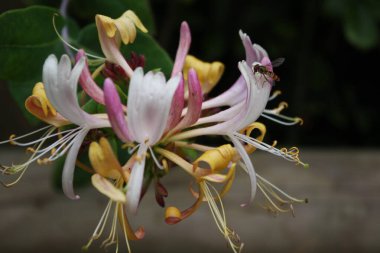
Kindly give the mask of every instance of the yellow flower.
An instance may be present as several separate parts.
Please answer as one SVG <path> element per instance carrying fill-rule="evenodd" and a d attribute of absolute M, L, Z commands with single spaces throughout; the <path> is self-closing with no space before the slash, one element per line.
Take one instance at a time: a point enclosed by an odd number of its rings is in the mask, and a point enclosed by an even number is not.
<path fill-rule="evenodd" d="M 101 26 L 105 29 L 106 35 L 110 38 L 116 38 L 119 44 L 121 40 L 125 44 L 133 43 L 136 37 L 136 27 L 142 31 L 142 32 L 147 33 L 148 31 L 134 12 L 129 10 L 121 14 L 123 15 L 116 19 L 114 19 L 100 14 L 96 15 L 96 23 L 97 27 Z"/>
<path fill-rule="evenodd" d="M 203 95 L 209 93 L 215 86 L 219 81 L 225 69 L 224 64 L 218 61 L 212 62 L 213 63 L 204 62 L 191 55 L 187 55 L 185 60 L 185 64 L 183 70 L 185 79 L 187 79 L 187 74 L 190 68 L 194 68 L 196 71 L 199 79 L 201 83 Z"/>
<path fill-rule="evenodd" d="M 110 199 L 99 222 L 99 223 L 89 241 L 82 249 L 87 250 L 92 243 L 92 242 L 100 237 L 108 220 L 110 213 L 113 213 L 112 226 L 109 237 L 103 241 L 102 246 L 109 246 L 115 243 L 118 244 L 119 238 L 117 234 L 117 222 L 121 226 L 125 239 L 126 244 L 129 252 L 131 252 L 128 240 L 138 240 L 143 238 L 145 233 L 143 228 L 139 227 L 136 231 L 133 231 L 129 223 L 125 210 L 126 195 L 123 189 L 129 178 L 129 171 L 130 163 L 134 161 L 135 157 L 132 157 L 126 165 L 122 167 L 114 153 L 110 144 L 106 138 L 102 137 L 98 142 L 91 142 L 89 150 L 89 159 L 96 173 L 92 176 L 91 180 L 94 187 L 100 192 L 105 195 Z"/>
<path fill-rule="evenodd" d="M 38 82 L 34 87 L 32 91 L 32 95 L 27 98 L 25 102 L 25 106 L 28 111 L 32 114 L 39 119 L 57 127 L 65 125 L 69 123 L 69 121 L 59 114 L 47 98 L 43 82 Z"/>

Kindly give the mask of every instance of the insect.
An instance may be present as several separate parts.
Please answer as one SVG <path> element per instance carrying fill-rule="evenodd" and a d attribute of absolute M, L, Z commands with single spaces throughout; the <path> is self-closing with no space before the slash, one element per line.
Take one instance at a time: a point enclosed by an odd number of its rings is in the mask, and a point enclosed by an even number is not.
<path fill-rule="evenodd" d="M 280 81 L 280 80 L 279 76 L 269 69 L 269 65 L 265 65 L 255 64 L 252 68 L 254 72 L 254 74 L 257 73 L 259 73 L 263 75 L 265 79 L 269 82 L 268 78 L 269 78 L 274 81 Z M 271 62 L 272 67 L 277 67 L 281 65 L 285 60 L 284 58 L 278 58 Z"/>

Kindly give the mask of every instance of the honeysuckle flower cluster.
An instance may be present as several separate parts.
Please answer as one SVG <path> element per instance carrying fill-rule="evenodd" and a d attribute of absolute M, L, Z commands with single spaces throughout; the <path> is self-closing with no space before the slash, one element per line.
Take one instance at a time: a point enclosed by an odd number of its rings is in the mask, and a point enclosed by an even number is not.
<path fill-rule="evenodd" d="M 138 212 L 140 202 L 149 186 L 146 182 L 152 182 L 158 205 L 165 208 L 163 216 L 167 224 L 175 224 L 191 216 L 203 202 L 207 202 L 218 228 L 234 252 L 239 252 L 243 245 L 236 232 L 229 227 L 225 218 L 222 200 L 233 184 L 236 170 L 243 169 L 250 179 L 250 197 L 244 205 L 252 203 L 258 188 L 266 200 L 265 207 L 272 212 L 293 212 L 293 204 L 307 201 L 292 197 L 258 174 L 255 170 L 250 156 L 257 148 L 306 167 L 299 159 L 299 151 L 296 147 L 288 148 L 277 148 L 277 143 L 269 144 L 263 142 L 266 131 L 265 125 L 257 121 L 260 115 L 283 125 L 294 125 L 302 122 L 301 118 L 282 115 L 282 110 L 288 106 L 282 101 L 277 108 L 267 109 L 267 103 L 281 93 L 272 89 L 275 81 L 272 63 L 266 51 L 257 44 L 253 44 L 249 36 L 240 30 L 239 34 L 245 51 L 245 58 L 237 63 L 237 68 L 231 70 L 241 74 L 226 92 L 209 99 L 204 99 L 220 80 L 225 68 L 221 62 L 204 62 L 189 54 L 191 35 L 187 22 L 181 23 L 179 44 L 171 74 L 168 78 L 159 70 L 147 71 L 144 67 L 146 58 L 135 51 L 129 60 L 120 52 L 121 42 L 127 46 L 134 42 L 139 30 L 144 33 L 148 31 L 133 11 L 127 10 L 118 20 L 98 14 L 95 18 L 100 44 L 105 57 L 98 57 L 96 69 L 92 72 L 88 62 L 94 63 L 93 56 L 81 49 L 77 51 L 75 59 L 71 59 L 67 54 L 58 59 L 55 55 L 48 56 L 42 68 L 42 82 L 36 83 L 31 95 L 25 102 L 25 106 L 30 113 L 46 123 L 46 127 L 22 136 L 11 135 L 10 139 L 3 142 L 25 147 L 32 153 L 29 160 L 21 164 L 1 167 L 2 173 L 11 177 L 2 183 L 6 186 L 11 186 L 18 182 L 31 163 L 48 164 L 66 155 L 62 177 L 62 188 L 67 197 L 78 200 L 80 196 L 75 193 L 73 185 L 74 170 L 82 168 L 92 174 L 91 183 L 98 191 L 110 199 L 92 236 L 84 248 L 88 249 L 93 241 L 101 237 L 108 220 L 112 223 L 109 236 L 101 244 L 106 247 L 119 242 L 118 230 L 122 231 L 129 251 L 129 240 L 138 240 L 144 238 L 145 230 L 141 227 L 134 231 L 127 220 Z M 182 211 L 174 206 L 166 206 L 165 199 L 170 195 L 159 179 L 170 174 L 173 167 L 178 167 L 186 171 L 192 184 L 190 192 L 194 197 L 194 204 Z M 90 114 L 79 101 L 83 99 L 83 91 L 89 100 L 105 107 L 104 113 Z M 198 139 L 209 136 L 223 136 L 226 141 L 222 146 L 210 146 L 199 144 Z M 129 154 L 119 160 L 109 140 L 116 137 L 119 148 L 128 149 Z M 78 160 L 79 149 L 87 150 L 91 168 Z M 46 132 L 36 140 L 25 142 L 20 140 L 43 131 Z M 187 155 L 188 150 L 195 151 L 196 157 Z M 254 130 L 260 135 L 251 136 Z M 78 82 L 82 91 L 78 93 Z"/>

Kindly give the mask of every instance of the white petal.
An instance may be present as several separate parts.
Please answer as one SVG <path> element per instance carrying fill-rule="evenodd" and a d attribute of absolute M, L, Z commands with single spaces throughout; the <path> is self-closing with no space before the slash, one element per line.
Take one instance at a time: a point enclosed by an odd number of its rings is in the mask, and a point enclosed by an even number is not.
<path fill-rule="evenodd" d="M 129 90 L 128 111 L 128 126 L 135 140 L 140 143 L 148 141 L 147 145 L 152 145 L 160 139 L 165 129 L 169 113 L 172 100 L 179 83 L 181 77 L 178 75 L 170 79 L 166 84 L 164 75 L 161 73 L 148 72 L 145 76 L 142 77 L 143 73 L 141 68 L 138 68 L 133 75 L 131 81 Z"/>
<path fill-rule="evenodd" d="M 79 199 L 79 196 L 74 193 L 73 184 L 73 180 L 75 165 L 79 149 L 80 148 L 83 141 L 83 140 L 88 132 L 88 130 L 83 130 L 74 138 L 73 143 L 67 155 L 64 166 L 63 170 L 62 179 L 62 187 L 65 194 L 68 198 L 73 199 Z"/>
<path fill-rule="evenodd" d="M 246 165 L 251 185 L 251 190 L 249 203 L 251 203 L 253 200 L 256 194 L 257 186 L 257 182 L 255 170 L 251 161 L 248 155 L 243 146 L 238 139 L 237 139 L 232 135 L 228 135 L 231 141 L 233 142 L 234 146 L 243 160 L 244 164 Z"/>
<path fill-rule="evenodd" d="M 132 169 L 131 175 L 128 182 L 127 186 L 126 201 L 127 208 L 133 213 L 137 213 L 137 209 L 140 199 L 141 193 L 143 180 L 144 176 L 145 162 L 145 158 L 148 146 L 143 143 L 141 143 L 137 155 L 142 158 L 141 159 L 140 161 L 136 161 Z"/>
<path fill-rule="evenodd" d="M 54 96 L 57 85 L 57 79 L 58 63 L 57 59 L 55 55 L 52 54 L 48 56 L 48 57 L 45 61 L 45 62 L 43 66 L 43 81 L 47 97 L 52 104 L 54 108 L 58 108 L 57 102 L 55 100 L 55 96 Z"/>

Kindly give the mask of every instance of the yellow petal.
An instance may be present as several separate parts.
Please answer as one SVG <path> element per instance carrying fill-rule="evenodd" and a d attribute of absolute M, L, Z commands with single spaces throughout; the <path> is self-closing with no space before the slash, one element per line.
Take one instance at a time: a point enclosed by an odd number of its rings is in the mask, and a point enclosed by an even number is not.
<path fill-rule="evenodd" d="M 168 224 L 175 224 L 182 220 L 182 216 L 181 212 L 177 207 L 171 206 L 165 210 L 165 222 Z"/>
<path fill-rule="evenodd" d="M 32 96 L 34 97 L 33 102 L 36 106 L 41 107 L 46 117 L 48 114 L 50 114 L 54 117 L 57 113 L 55 109 L 51 104 L 46 95 L 46 94 L 43 83 L 41 82 L 37 82 L 39 83 L 36 83 L 32 91 Z"/>
<path fill-rule="evenodd" d="M 190 68 L 194 68 L 196 71 L 199 79 L 201 83 L 202 89 L 203 94 L 209 93 L 215 86 L 219 81 L 224 71 L 224 64 L 218 61 L 212 62 L 213 63 L 204 62 L 191 55 L 187 55 L 185 61 L 184 70 L 183 68 L 185 78 L 187 81 L 187 75 Z"/>
<path fill-rule="evenodd" d="M 106 138 L 102 137 L 99 142 L 100 143 L 94 142 L 91 143 L 89 149 L 89 158 L 93 168 L 99 174 L 104 177 L 114 179 L 118 179 L 120 176 L 121 167 L 109 143 Z"/>
<path fill-rule="evenodd" d="M 259 131 L 259 134 L 255 139 L 261 142 L 263 140 L 266 133 L 266 129 L 265 125 L 259 122 L 255 122 L 253 123 L 241 131 L 245 134 L 245 135 L 250 136 L 251 134 L 255 129 Z M 253 153 L 256 149 L 257 148 L 251 145 L 246 145 L 245 148 L 247 152 L 248 153 L 250 154 Z"/>
<path fill-rule="evenodd" d="M 112 18 L 102 15 L 98 15 L 100 14 L 96 15 L 96 24 L 99 31 L 99 25 L 102 25 L 106 33 L 109 38 L 114 38 L 114 37 L 116 33 L 117 29 Z"/>
<path fill-rule="evenodd" d="M 144 25 L 143 25 L 141 21 L 138 17 L 133 11 L 129 10 L 127 11 L 122 15 L 128 17 L 132 22 L 133 20 L 133 22 L 137 28 L 139 28 L 142 32 L 147 33 L 148 31 Z"/>
<path fill-rule="evenodd" d="M 113 201 L 125 203 L 126 201 L 126 196 L 122 191 L 117 188 L 107 179 L 98 174 L 94 174 L 91 178 L 92 183 L 95 188 L 100 192 L 108 197 Z"/>
<path fill-rule="evenodd" d="M 119 18 L 115 19 L 102 15 L 96 15 L 96 24 L 99 33 L 104 30 L 108 38 L 115 39 L 119 44 L 120 40 L 125 44 L 133 43 L 136 37 L 136 27 L 145 33 L 148 32 L 144 25 L 143 25 L 141 21 L 133 11 L 129 10 L 124 13 Z M 103 30 L 102 28 L 98 26 L 102 26 Z"/>
<path fill-rule="evenodd" d="M 28 111 L 35 116 L 41 120 L 57 127 L 69 124 L 70 122 L 60 115 L 51 104 L 46 95 L 43 83 L 39 82 L 34 87 L 32 91 L 32 95 L 27 98 L 25 102 L 25 106 Z"/>
<path fill-rule="evenodd" d="M 220 171 L 226 168 L 229 164 L 234 158 L 236 154 L 236 150 L 230 144 L 226 144 L 219 147 L 215 149 L 209 150 L 205 152 L 193 163 L 194 169 L 196 169 L 199 167 L 204 167 L 203 163 L 208 166 L 211 170 L 212 173 Z"/>

